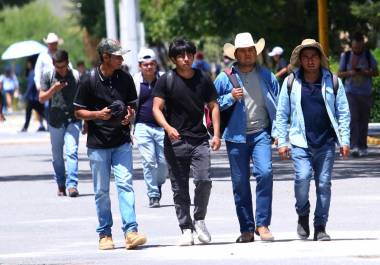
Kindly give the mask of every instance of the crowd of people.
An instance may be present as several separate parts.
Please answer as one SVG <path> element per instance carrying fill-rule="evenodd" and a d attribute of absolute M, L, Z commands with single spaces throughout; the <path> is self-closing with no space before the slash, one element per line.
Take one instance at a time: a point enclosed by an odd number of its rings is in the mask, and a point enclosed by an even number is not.
<path fill-rule="evenodd" d="M 36 110 L 42 119 L 46 117 L 51 140 L 52 160 L 58 196 L 78 197 L 78 146 L 80 132 L 87 134 L 87 150 L 93 181 L 98 222 L 99 250 L 113 249 L 111 201 L 109 192 L 111 174 L 114 174 L 126 249 L 132 249 L 146 243 L 147 237 L 139 231 L 136 219 L 134 191 L 132 181 L 133 175 L 132 142 L 136 143 L 141 154 L 149 208 L 160 208 L 161 191 L 167 176 L 170 180 L 176 214 L 181 232 L 178 246 L 193 246 L 195 237 L 202 243 L 209 243 L 212 239 L 205 222 L 212 186 L 210 162 L 210 151 L 217 151 L 221 145 L 221 139 L 225 139 L 237 217 L 241 229 L 236 243 L 254 242 L 256 234 L 263 241 L 274 241 L 275 237 L 269 229 L 271 223 L 273 190 L 272 145 L 276 145 L 281 160 L 291 159 L 294 167 L 294 179 L 295 209 L 298 216 L 296 231 L 301 240 L 310 237 L 310 206 L 309 196 L 310 182 L 314 177 L 316 189 L 316 202 L 313 223 L 315 241 L 326 241 L 332 239 L 326 231 L 331 197 L 331 182 L 336 146 L 339 146 L 341 157 L 348 158 L 351 148 L 353 156 L 364 156 L 368 154 L 366 140 L 371 103 L 372 77 L 378 75 L 377 62 L 365 47 L 363 35 L 355 34 L 352 40 L 352 50 L 342 54 L 338 76 L 331 72 L 327 58 L 320 44 L 312 39 L 304 39 L 292 52 L 289 65 L 283 58 L 283 48 L 275 46 L 269 54 L 275 64 L 274 72 L 257 62 L 265 47 L 265 41 L 262 37 L 256 43 L 249 32 L 236 34 L 234 44 L 226 43 L 223 48 L 224 69 L 212 80 L 208 63 L 190 40 L 179 38 L 170 42 L 168 56 L 175 68 L 165 73 L 158 70 L 158 59 L 153 49 L 143 48 L 138 54 L 139 72 L 132 77 L 123 67 L 123 56 L 127 53 L 116 40 L 104 39 L 97 46 L 100 64 L 88 71 L 78 62 L 79 73 L 70 63 L 68 52 L 58 48 L 60 40 L 55 33 L 49 33 L 46 40 L 48 51 L 29 61 L 26 120 L 23 130 L 27 130 L 32 109 Z M 17 79 L 8 74 L 0 79 L 1 88 L 7 95 L 18 89 Z M 192 215 L 189 183 L 191 175 L 194 182 L 194 209 Z M 250 180 L 252 174 L 256 180 L 254 208 Z M 210 127 L 204 122 L 205 108 L 210 117 Z M 43 110 L 47 101 L 47 111 Z M 40 119 L 42 131 L 44 127 Z"/>

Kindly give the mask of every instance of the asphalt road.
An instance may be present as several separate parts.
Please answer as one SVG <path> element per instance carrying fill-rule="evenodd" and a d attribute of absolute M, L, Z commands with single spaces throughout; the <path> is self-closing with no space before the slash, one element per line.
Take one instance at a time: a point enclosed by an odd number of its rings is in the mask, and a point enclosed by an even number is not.
<path fill-rule="evenodd" d="M 301 241 L 297 239 L 296 230 L 297 217 L 294 208 L 292 166 L 289 161 L 281 163 L 274 154 L 274 184 L 273 213 L 271 229 L 276 239 L 274 243 L 264 243 L 257 238 L 255 242 L 247 244 L 239 244 L 233 243 L 239 234 L 239 229 L 234 207 L 228 163 L 224 148 L 212 155 L 213 178 L 213 187 L 206 222 L 212 235 L 212 243 L 208 245 L 197 244 L 191 247 L 177 247 L 176 242 L 180 233 L 175 215 L 169 180 L 163 187 L 162 207 L 157 209 L 149 209 L 145 185 L 142 176 L 141 162 L 138 152 L 134 149 L 134 184 L 136 195 L 136 210 L 140 231 L 146 234 L 148 238 L 147 244 L 138 250 L 126 250 L 124 246 L 120 218 L 114 184 L 111 190 L 112 208 L 114 219 L 113 234 L 117 249 L 109 251 L 101 251 L 97 249 L 96 218 L 91 178 L 84 140 L 82 137 L 80 148 L 80 180 L 79 189 L 81 196 L 77 198 L 56 197 L 56 186 L 52 178 L 52 171 L 49 139 L 47 134 L 14 134 L 11 139 L 0 132 L 0 264 L 140 264 L 144 265 L 159 264 L 289 264 L 380 264 L 380 166 L 379 162 L 380 148 L 370 147 L 370 157 L 345 160 L 337 158 L 334 173 L 330 218 L 327 229 L 332 238 L 330 242 Z M 311 202 L 314 210 L 315 200 L 314 189 L 311 188 Z M 251 185 L 254 191 L 255 184 L 252 179 Z"/>

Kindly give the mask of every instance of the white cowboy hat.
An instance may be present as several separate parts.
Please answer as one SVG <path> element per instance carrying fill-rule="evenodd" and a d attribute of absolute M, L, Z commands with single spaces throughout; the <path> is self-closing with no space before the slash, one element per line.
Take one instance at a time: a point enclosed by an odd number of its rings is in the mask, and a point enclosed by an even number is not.
<path fill-rule="evenodd" d="M 63 43 L 63 39 L 59 38 L 55 33 L 51 32 L 47 35 L 47 37 L 42 40 L 47 44 L 52 43 L 57 43 L 61 44 Z"/>
<path fill-rule="evenodd" d="M 236 35 L 234 45 L 227 43 L 224 46 L 223 51 L 224 49 L 224 54 L 228 54 L 227 56 L 233 59 L 235 59 L 235 53 L 236 49 L 240 48 L 255 47 L 257 55 L 259 55 L 263 50 L 265 46 L 265 40 L 261 37 L 257 42 L 257 43 L 254 42 L 251 34 L 247 32 L 243 33 L 240 33 Z"/>
<path fill-rule="evenodd" d="M 326 68 L 329 68 L 328 59 L 323 50 L 322 46 L 318 42 L 313 39 L 304 39 L 301 44 L 296 47 L 293 51 L 291 55 L 290 62 L 291 68 L 296 68 L 300 66 L 300 54 L 303 48 L 315 48 L 319 50 L 321 55 L 321 65 Z"/>

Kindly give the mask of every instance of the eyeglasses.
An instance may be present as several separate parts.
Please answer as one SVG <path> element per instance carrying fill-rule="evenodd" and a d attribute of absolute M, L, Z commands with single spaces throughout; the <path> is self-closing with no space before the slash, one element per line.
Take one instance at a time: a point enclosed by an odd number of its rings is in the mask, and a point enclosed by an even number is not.
<path fill-rule="evenodd" d="M 57 69 L 62 69 L 67 68 L 68 64 L 67 62 L 64 62 L 60 63 L 54 63 L 54 67 Z"/>

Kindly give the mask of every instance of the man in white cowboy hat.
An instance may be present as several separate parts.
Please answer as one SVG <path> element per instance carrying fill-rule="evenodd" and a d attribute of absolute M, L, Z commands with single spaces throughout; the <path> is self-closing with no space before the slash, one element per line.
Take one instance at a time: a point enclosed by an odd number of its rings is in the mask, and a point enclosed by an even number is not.
<path fill-rule="evenodd" d="M 309 195 L 310 182 L 314 172 L 317 200 L 314 215 L 314 241 L 325 241 L 330 240 L 330 236 L 326 233 L 325 227 L 328 220 L 331 192 L 331 178 L 335 155 L 335 145 L 339 143 L 341 155 L 346 158 L 349 154 L 350 134 L 349 126 L 350 122 L 350 113 L 344 88 L 340 80 L 333 76 L 328 67 L 328 61 L 320 44 L 312 39 L 306 39 L 292 51 L 290 63 L 293 72 L 285 79 L 280 93 L 276 118 L 276 136 L 278 140 L 278 150 L 281 160 L 289 158 L 288 137 L 291 147 L 291 157 L 293 161 L 295 172 L 295 182 L 294 186 L 296 202 L 295 206 L 298 217 L 297 234 L 302 239 L 306 239 L 310 236 L 309 221 L 310 208 Z M 295 78 L 289 83 L 288 78 Z M 290 130 L 288 124 L 290 119 Z"/>
<path fill-rule="evenodd" d="M 256 63 L 257 57 L 264 49 L 265 42 L 262 38 L 255 44 L 250 33 L 238 33 L 235 39 L 235 45 L 229 44 L 225 45 L 229 50 L 230 56 L 237 60 L 231 70 L 237 77 L 241 87 L 234 87 L 225 72 L 220 73 L 214 82 L 219 96 L 218 101 L 222 112 L 233 107 L 232 115 L 223 134 L 226 144 L 230 164 L 233 189 L 237 215 L 239 220 L 241 234 L 236 241 L 237 243 L 254 242 L 254 233 L 259 234 L 262 241 L 273 241 L 274 238 L 268 228 L 271 222 L 273 178 L 272 167 L 271 134 L 273 121 L 275 117 L 277 98 L 279 87 L 276 77 L 266 68 Z M 256 223 L 254 218 L 250 182 L 250 163 L 251 159 L 253 163 L 253 174 L 256 179 Z"/>
<path fill-rule="evenodd" d="M 36 86 L 37 90 L 40 90 L 41 86 L 41 79 L 44 73 L 53 70 L 54 68 L 52 57 L 58 49 L 58 45 L 64 42 L 63 41 L 63 40 L 59 38 L 56 34 L 51 32 L 43 40 L 47 45 L 49 50 L 45 53 L 40 53 L 37 59 L 35 66 L 35 74 L 34 79 Z"/>

